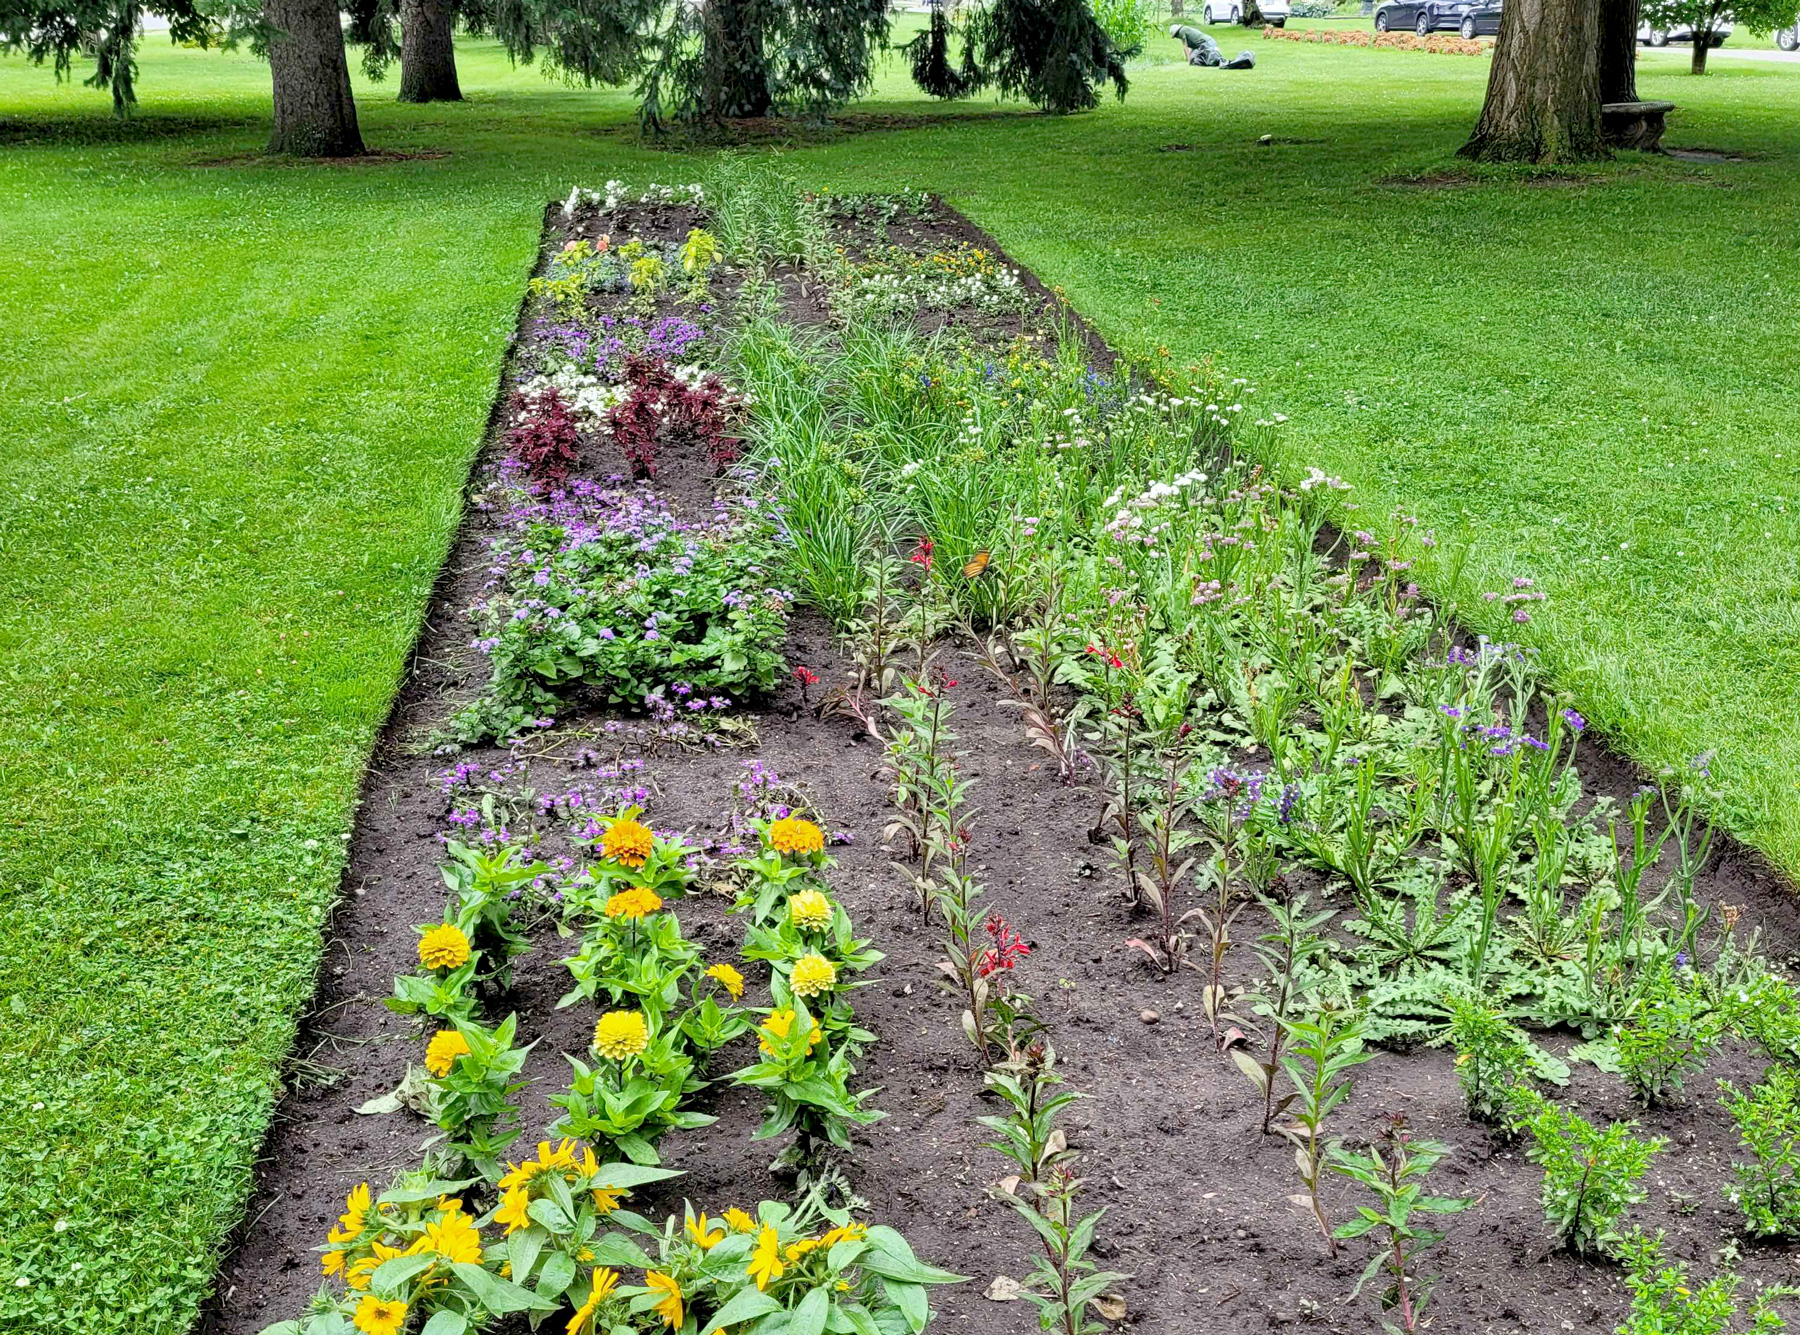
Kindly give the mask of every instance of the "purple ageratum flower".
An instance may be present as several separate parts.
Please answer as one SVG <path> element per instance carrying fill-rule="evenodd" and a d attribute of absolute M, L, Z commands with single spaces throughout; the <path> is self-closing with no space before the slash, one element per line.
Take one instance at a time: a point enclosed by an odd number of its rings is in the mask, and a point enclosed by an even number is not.
<path fill-rule="evenodd" d="M 1465 716 L 1466 711 L 1460 707 L 1449 705 L 1439 705 L 1439 712 L 1449 719 L 1460 720 Z"/>
<path fill-rule="evenodd" d="M 1578 734 L 1584 731 L 1587 726 L 1587 720 L 1578 712 L 1572 708 L 1565 708 L 1561 713 L 1561 717 L 1570 730 Z"/>
<path fill-rule="evenodd" d="M 1278 809 L 1278 820 L 1281 825 L 1286 826 L 1290 824 L 1293 818 L 1293 813 L 1299 793 L 1299 786 L 1293 782 L 1284 786 L 1280 799 Z"/>

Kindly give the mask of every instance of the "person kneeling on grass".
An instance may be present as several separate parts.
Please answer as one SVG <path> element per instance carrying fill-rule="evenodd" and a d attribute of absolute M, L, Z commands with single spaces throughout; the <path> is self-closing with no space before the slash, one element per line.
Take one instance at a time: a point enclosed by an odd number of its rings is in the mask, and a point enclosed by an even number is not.
<path fill-rule="evenodd" d="M 1247 50 L 1231 61 L 1226 61 L 1216 42 L 1209 36 L 1198 29 L 1188 25 L 1170 25 L 1169 36 L 1183 42 L 1188 65 L 1233 69 L 1253 68 L 1255 62 L 1253 54 Z"/>

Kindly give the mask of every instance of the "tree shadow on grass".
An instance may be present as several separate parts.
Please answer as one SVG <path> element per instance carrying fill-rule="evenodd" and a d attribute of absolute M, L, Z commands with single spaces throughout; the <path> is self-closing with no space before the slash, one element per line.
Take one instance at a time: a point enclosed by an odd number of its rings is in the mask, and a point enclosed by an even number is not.
<path fill-rule="evenodd" d="M 94 147 L 141 144 L 188 136 L 196 136 L 249 129 L 267 134 L 268 117 L 251 115 L 239 116 L 140 113 L 121 118 L 100 114 L 88 114 L 13 116 L 0 114 L 0 147 Z"/>

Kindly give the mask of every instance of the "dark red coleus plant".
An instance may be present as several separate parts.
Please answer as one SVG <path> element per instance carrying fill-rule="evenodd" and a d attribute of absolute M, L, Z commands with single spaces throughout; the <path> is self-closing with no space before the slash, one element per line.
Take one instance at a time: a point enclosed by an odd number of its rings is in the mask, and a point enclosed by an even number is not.
<path fill-rule="evenodd" d="M 671 446 L 698 445 L 704 448 L 717 469 L 721 471 L 739 457 L 741 441 L 732 431 L 738 404 L 719 377 L 709 374 L 693 385 L 679 378 L 666 360 L 638 355 L 626 363 L 627 397 L 610 411 L 607 422 L 622 450 L 633 478 L 655 478 L 659 453 Z"/>

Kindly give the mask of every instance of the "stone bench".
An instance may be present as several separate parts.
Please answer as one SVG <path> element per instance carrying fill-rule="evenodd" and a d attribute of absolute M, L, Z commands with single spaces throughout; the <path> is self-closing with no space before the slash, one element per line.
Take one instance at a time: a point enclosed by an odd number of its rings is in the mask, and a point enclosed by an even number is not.
<path fill-rule="evenodd" d="M 1602 132 L 1604 141 L 1610 146 L 1652 152 L 1660 152 L 1660 141 L 1665 129 L 1666 114 L 1675 109 L 1675 103 L 1659 101 L 1635 101 L 1602 104 Z"/>

